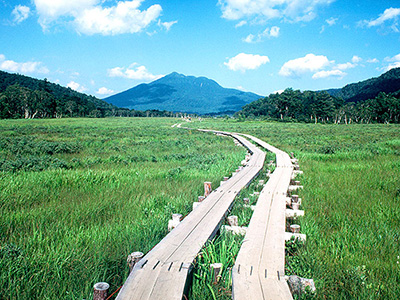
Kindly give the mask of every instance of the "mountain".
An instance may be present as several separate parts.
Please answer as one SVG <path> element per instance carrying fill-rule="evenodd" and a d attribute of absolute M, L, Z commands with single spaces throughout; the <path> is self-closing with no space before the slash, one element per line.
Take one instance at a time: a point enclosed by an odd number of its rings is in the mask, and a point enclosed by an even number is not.
<path fill-rule="evenodd" d="M 332 96 L 336 97 L 341 98 L 347 102 L 355 102 L 355 103 L 369 99 L 373 99 L 381 92 L 390 93 L 394 93 L 400 90 L 400 68 L 394 68 L 379 76 L 380 77 L 373 78 L 363 81 L 356 83 L 349 84 L 339 89 L 329 89 L 324 91 L 328 92 Z"/>
<path fill-rule="evenodd" d="M 109 97 L 104 100 L 116 106 L 139 110 L 145 110 L 152 109 L 202 114 L 232 112 L 238 111 L 245 105 L 261 97 L 259 95 L 234 89 L 229 89 L 221 87 L 218 83 L 213 80 L 203 77 L 187 76 L 174 72 L 148 84 L 142 84 L 120 93 Z"/>

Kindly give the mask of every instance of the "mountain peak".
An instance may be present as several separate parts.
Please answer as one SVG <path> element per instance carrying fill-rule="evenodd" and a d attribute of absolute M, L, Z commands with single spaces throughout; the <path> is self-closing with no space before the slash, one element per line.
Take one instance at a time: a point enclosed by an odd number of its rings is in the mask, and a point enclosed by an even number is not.
<path fill-rule="evenodd" d="M 151 109 L 204 114 L 226 112 L 228 111 L 233 112 L 240 110 L 243 106 L 261 97 L 252 93 L 246 93 L 238 90 L 223 88 L 214 80 L 203 77 L 188 76 L 175 72 L 173 72 L 157 80 L 147 84 L 141 84 L 128 90 L 107 98 L 105 100 L 118 106 L 132 109 L 143 110 Z"/>

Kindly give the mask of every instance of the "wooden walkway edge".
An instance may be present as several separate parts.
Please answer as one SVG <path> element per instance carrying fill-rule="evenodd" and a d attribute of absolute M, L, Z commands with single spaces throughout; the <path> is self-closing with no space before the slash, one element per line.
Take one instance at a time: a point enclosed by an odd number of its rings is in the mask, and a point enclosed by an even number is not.
<path fill-rule="evenodd" d="M 231 206 L 236 196 L 260 171 L 264 165 L 265 153 L 242 136 L 235 134 L 216 131 L 208 131 L 230 136 L 245 146 L 253 154 L 244 168 L 215 190 L 173 230 L 167 235 L 149 252 L 136 264 L 118 295 L 116 299 L 130 299 L 141 300 L 147 299 L 180 300 L 183 296 L 188 274 L 191 269 L 193 261 L 205 243 L 215 235 L 226 213 Z"/>
<path fill-rule="evenodd" d="M 259 139 L 249 135 L 244 135 L 269 151 L 275 153 L 276 157 L 276 169 L 271 175 L 267 183 L 261 192 L 258 200 L 256 206 L 234 266 L 232 270 L 233 290 L 233 299 L 237 300 L 244 299 L 252 299 L 289 300 L 293 299 L 286 281 L 284 272 L 285 260 L 285 215 L 287 191 L 289 186 L 293 168 L 289 155 L 282 151 L 266 143 Z"/>

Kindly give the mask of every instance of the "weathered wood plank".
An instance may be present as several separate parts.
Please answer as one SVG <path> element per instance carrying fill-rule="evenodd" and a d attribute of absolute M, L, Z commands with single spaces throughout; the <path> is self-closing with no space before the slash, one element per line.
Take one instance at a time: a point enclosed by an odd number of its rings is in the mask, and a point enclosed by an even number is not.
<path fill-rule="evenodd" d="M 231 136 L 244 145 L 253 154 L 242 170 L 228 180 L 221 186 L 215 190 L 193 211 L 140 261 L 133 269 L 116 299 L 181 299 L 183 294 L 186 280 L 192 262 L 205 243 L 216 233 L 222 220 L 237 194 L 244 187 L 258 174 L 264 164 L 265 153 L 241 136 L 222 132 L 217 133 Z"/>
<path fill-rule="evenodd" d="M 236 260 L 232 275 L 233 281 L 233 299 L 248 299 L 251 294 L 251 299 L 292 299 L 287 283 L 284 279 L 285 249 L 285 223 L 286 193 L 289 185 L 293 167 L 288 155 L 282 151 L 256 138 L 249 135 L 244 135 L 257 143 L 266 149 L 276 154 L 276 169 L 270 176 L 269 180 L 261 192 L 241 248 Z"/>

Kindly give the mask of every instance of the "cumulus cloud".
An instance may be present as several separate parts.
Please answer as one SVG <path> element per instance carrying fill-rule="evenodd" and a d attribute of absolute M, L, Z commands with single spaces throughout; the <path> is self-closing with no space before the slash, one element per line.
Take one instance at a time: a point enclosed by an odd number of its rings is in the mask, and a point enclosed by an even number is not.
<path fill-rule="evenodd" d="M 315 73 L 312 77 L 313 79 L 317 79 L 330 77 L 334 76 L 335 77 L 343 78 L 347 74 L 343 72 L 340 70 L 323 70 Z"/>
<path fill-rule="evenodd" d="M 266 38 L 271 38 L 275 37 L 276 38 L 278 37 L 280 32 L 280 28 L 278 26 L 274 26 L 270 28 L 266 28 L 263 32 L 256 35 L 250 34 L 245 38 L 243 40 L 244 42 L 249 43 L 260 42 Z"/>
<path fill-rule="evenodd" d="M 78 92 L 82 92 L 81 93 L 87 90 L 85 87 L 76 82 L 72 81 L 68 83 L 67 86 L 68 87 Z"/>
<path fill-rule="evenodd" d="M 320 70 L 329 65 L 333 62 L 330 62 L 326 56 L 320 55 L 315 55 L 311 53 L 303 57 L 287 61 L 281 68 L 278 74 L 285 77 L 298 77 L 302 74 L 309 72 L 315 72 Z"/>
<path fill-rule="evenodd" d="M 221 8 L 223 18 L 231 20 L 238 20 L 244 18 L 261 18 L 265 19 L 282 18 L 291 21 L 311 21 L 316 15 L 316 9 L 318 6 L 327 5 L 335 0 L 219 0 L 219 4 Z"/>
<path fill-rule="evenodd" d="M 355 66 L 357 65 L 349 62 L 346 63 L 338 64 L 333 68 L 340 70 L 344 70 L 353 68 L 357 67 Z"/>
<path fill-rule="evenodd" d="M 225 65 L 231 70 L 236 71 L 240 71 L 244 72 L 247 70 L 253 70 L 258 68 L 262 65 L 267 63 L 271 60 L 266 56 L 257 55 L 241 53 L 231 58 L 227 61 L 229 62 L 224 62 L 224 66 Z"/>
<path fill-rule="evenodd" d="M 389 57 L 385 58 L 385 61 L 390 62 L 390 64 L 384 68 L 384 71 L 388 71 L 395 68 L 399 68 L 400 66 L 400 53 L 392 57 Z"/>
<path fill-rule="evenodd" d="M 119 77 L 143 81 L 152 81 L 160 78 L 164 75 L 155 75 L 149 72 L 145 66 L 141 66 L 136 63 L 131 64 L 128 68 L 120 67 L 116 67 L 108 70 L 108 75 L 111 77 Z"/>
<path fill-rule="evenodd" d="M 143 0 L 121 1 L 114 6 L 108 7 L 103 7 L 104 1 L 96 0 L 34 0 L 35 5 L 39 16 L 39 22 L 44 30 L 48 29 L 52 24 L 59 22 L 67 21 L 71 23 L 79 33 L 90 35 L 96 34 L 109 35 L 114 35 L 126 33 L 136 33 L 141 31 L 160 16 L 162 9 L 160 5 L 156 4 L 152 5 L 146 10 L 140 10 L 139 8 Z"/>
<path fill-rule="evenodd" d="M 352 63 L 355 63 L 356 64 L 361 62 L 362 60 L 362 58 L 356 55 L 355 54 L 352 58 Z"/>
<path fill-rule="evenodd" d="M 20 5 L 18 5 L 13 9 L 12 14 L 14 18 L 14 22 L 15 22 L 18 24 L 25 20 L 29 17 L 30 13 L 30 8 L 26 6 Z"/>
<path fill-rule="evenodd" d="M 48 67 L 44 66 L 43 66 L 41 62 L 16 62 L 12 60 L 6 60 L 6 57 L 2 54 L 0 54 L 0 69 L 7 71 L 25 74 L 37 73 L 44 74 L 49 73 Z"/>
<path fill-rule="evenodd" d="M 114 90 L 109 89 L 105 87 L 101 87 L 96 93 L 100 95 L 109 95 L 115 92 L 114 91 Z"/>

